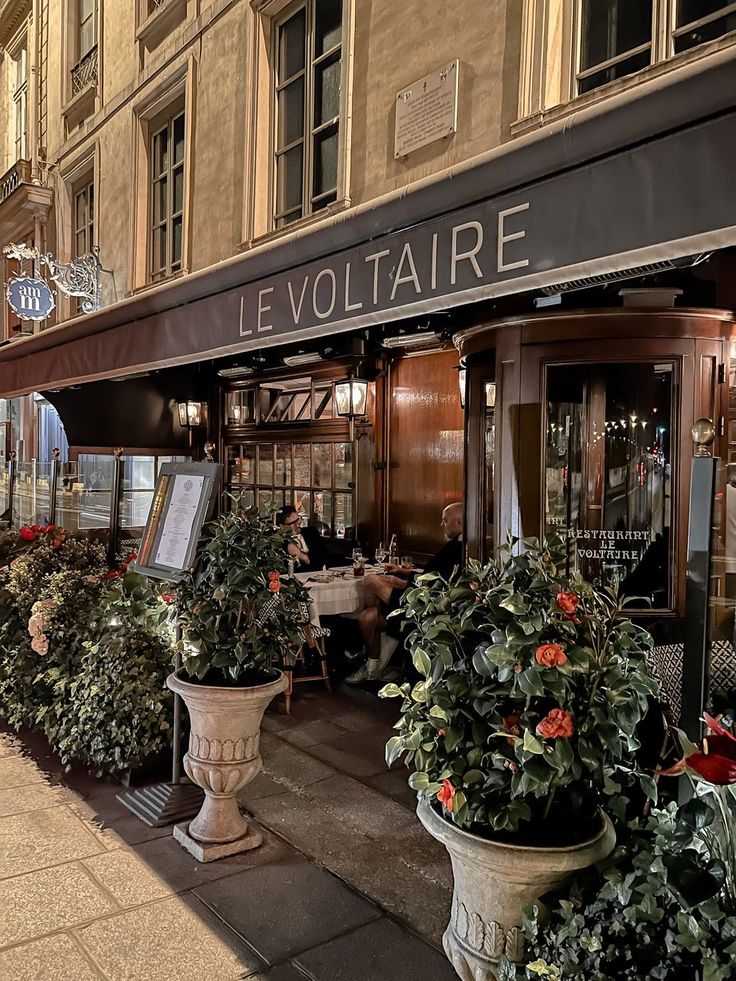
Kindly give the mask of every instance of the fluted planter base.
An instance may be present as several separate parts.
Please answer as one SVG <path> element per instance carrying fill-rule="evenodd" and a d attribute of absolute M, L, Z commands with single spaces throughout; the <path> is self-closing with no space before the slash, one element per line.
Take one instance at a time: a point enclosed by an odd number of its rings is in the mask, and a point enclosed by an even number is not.
<path fill-rule="evenodd" d="M 444 949 L 458 976 L 465 981 L 497 981 L 498 960 L 504 956 L 514 963 L 523 959 L 522 909 L 549 891 L 561 887 L 576 872 L 596 863 L 610 854 L 615 844 L 615 832 L 609 819 L 603 814 L 603 828 L 594 838 L 569 848 L 540 848 L 494 842 L 466 832 L 447 821 L 431 807 L 428 801 L 421 800 L 417 809 L 418 817 L 429 833 L 446 847 L 452 863 L 454 883 L 451 919 L 443 938 Z"/>
<path fill-rule="evenodd" d="M 255 847 L 261 842 L 260 833 L 250 829 L 237 804 L 236 794 L 263 768 L 260 753 L 260 726 L 265 709 L 273 698 L 287 688 L 287 679 L 282 673 L 275 681 L 253 687 L 233 688 L 193 684 L 187 681 L 177 672 L 167 677 L 167 686 L 182 697 L 190 714 L 191 728 L 188 751 L 184 757 L 184 769 L 191 780 L 205 791 L 205 799 L 198 814 L 188 825 L 177 825 L 173 836 L 201 861 L 209 861 Z"/>

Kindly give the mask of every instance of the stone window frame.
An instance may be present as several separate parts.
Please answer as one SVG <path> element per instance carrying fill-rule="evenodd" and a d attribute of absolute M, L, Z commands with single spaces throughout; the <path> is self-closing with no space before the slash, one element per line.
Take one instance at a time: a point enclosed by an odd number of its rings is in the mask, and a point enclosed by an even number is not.
<path fill-rule="evenodd" d="M 94 189 L 92 224 L 94 231 L 94 240 L 92 245 L 100 245 L 99 236 L 102 227 L 100 221 L 100 146 L 98 140 L 87 144 L 60 172 L 59 205 L 58 252 L 61 261 L 67 262 L 77 258 L 75 231 L 75 199 L 80 189 L 92 183 Z M 59 320 L 67 319 L 81 314 L 81 306 L 77 298 L 66 296 L 62 291 L 58 291 L 57 299 Z"/>
<path fill-rule="evenodd" d="M 544 123 L 557 119 L 664 74 L 677 66 L 699 60 L 736 42 L 736 31 L 675 54 L 676 0 L 653 0 L 652 55 L 651 64 L 641 70 L 606 83 L 585 93 L 578 94 L 578 68 L 580 57 L 580 37 L 582 0 L 524 0 L 522 14 L 522 34 L 518 110 L 518 118 L 511 128 L 514 135 L 530 130 Z"/>
<path fill-rule="evenodd" d="M 274 162 L 275 130 L 275 88 L 274 51 L 276 26 L 292 11 L 303 5 L 304 0 L 250 0 L 248 22 L 249 50 L 242 55 L 247 63 L 245 129 L 246 160 L 244 168 L 242 249 L 320 221 L 350 206 L 351 128 L 353 83 L 355 0 L 343 0 L 341 52 L 342 71 L 339 125 L 338 176 L 336 200 L 321 210 L 309 213 L 280 228 L 275 228 L 275 185 Z"/>
<path fill-rule="evenodd" d="M 190 52 L 172 71 L 166 80 L 145 88 L 132 112 L 132 167 L 130 208 L 132 217 L 128 285 L 128 293 L 133 293 L 160 285 L 188 274 L 191 270 L 191 223 L 194 165 L 194 146 L 197 58 Z M 152 127 L 180 101 L 184 108 L 184 194 L 183 199 L 181 268 L 166 277 L 153 280 L 150 274 L 150 235 L 152 207 L 150 188 Z"/>
<path fill-rule="evenodd" d="M 8 147 L 9 155 L 13 163 L 22 159 L 29 160 L 31 155 L 30 138 L 31 140 L 30 124 L 31 82 L 29 42 L 29 27 L 27 22 L 7 46 L 5 52 L 11 64 L 11 103 L 12 123 L 8 130 L 13 134 Z M 25 79 L 16 87 L 19 62 L 25 61 Z M 21 105 L 24 118 L 24 132 L 20 141 L 18 131 L 18 116 Z M 20 142 L 23 153 L 18 149 Z"/>

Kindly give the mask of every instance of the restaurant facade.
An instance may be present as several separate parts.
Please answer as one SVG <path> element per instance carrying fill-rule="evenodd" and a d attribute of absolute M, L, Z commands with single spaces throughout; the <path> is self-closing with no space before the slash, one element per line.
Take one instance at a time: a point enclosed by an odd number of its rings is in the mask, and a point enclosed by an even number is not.
<path fill-rule="evenodd" d="M 736 543 L 729 528 L 728 464 L 736 460 L 733 330 L 736 209 L 732 163 L 736 150 L 736 50 L 729 4 L 696 21 L 679 24 L 660 3 L 625 36 L 609 29 L 603 51 L 585 4 L 527 0 L 517 21 L 512 4 L 465 3 L 442 25 L 417 4 L 277 3 L 167 1 L 124 14 L 94 4 L 95 90 L 54 94 L 51 79 L 83 64 L 46 65 L 46 139 L 36 181 L 54 191 L 45 217 L 32 208 L 35 239 L 70 262 L 87 247 L 101 248 L 101 308 L 81 315 L 60 293 L 56 320 L 29 334 L 14 334 L 6 307 L 6 344 L 0 348 L 0 394 L 9 401 L 37 394 L 59 412 L 73 460 L 110 456 L 113 446 L 146 461 L 201 454 L 210 440 L 223 467 L 222 508 L 234 497 L 270 508 L 293 502 L 339 552 L 355 542 L 370 550 L 396 532 L 402 549 L 422 561 L 439 547 L 439 513 L 450 501 L 464 500 L 467 554 L 485 558 L 508 537 L 565 533 L 586 576 L 617 579 L 673 636 L 684 613 L 692 425 L 702 417 L 715 421 L 713 453 L 723 461 L 712 608 L 723 637 L 732 640 Z M 436 103 L 402 145 L 396 107 L 436 84 L 443 72 L 457 90 L 448 135 L 431 137 Z M 1 7 L 26 13 L 29 38 L 64 29 L 68 51 L 81 52 L 84 3 L 59 25 L 46 5 L 6 2 Z M 8 199 L 31 193 L 22 180 L 0 205 L 0 227 L 8 242 L 24 233 L 1 219 Z M 54 135 L 54 98 L 64 129 Z M 42 68 L 43 44 L 28 44 Z M 0 39 L 11 61 L 14 39 Z"/>

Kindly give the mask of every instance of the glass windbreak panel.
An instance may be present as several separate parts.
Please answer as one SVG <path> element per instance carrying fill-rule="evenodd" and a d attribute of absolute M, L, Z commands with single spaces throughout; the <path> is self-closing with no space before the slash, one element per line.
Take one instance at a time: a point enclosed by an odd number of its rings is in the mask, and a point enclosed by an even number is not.
<path fill-rule="evenodd" d="M 353 471 L 353 443 L 335 443 L 335 487 L 341 489 L 350 487 L 354 480 Z"/>
<path fill-rule="evenodd" d="M 671 607 L 673 538 L 671 525 L 672 503 L 672 411 L 674 384 L 673 364 L 634 363 L 557 366 L 547 368 L 547 429 L 545 437 L 545 520 L 547 533 L 557 532 L 568 540 L 570 560 L 588 580 L 617 584 L 625 595 L 639 598 L 635 608 L 664 609 Z"/>
<path fill-rule="evenodd" d="M 312 451 L 313 455 L 313 485 L 317 487 L 332 487 L 332 443 L 319 443 L 313 445 Z"/>
<path fill-rule="evenodd" d="M 79 518 L 79 529 L 87 529 L 109 527 L 110 519 L 111 494 L 114 469 L 114 459 L 112 455 L 80 454 L 78 461 L 78 478 L 84 489 L 81 495 Z"/>

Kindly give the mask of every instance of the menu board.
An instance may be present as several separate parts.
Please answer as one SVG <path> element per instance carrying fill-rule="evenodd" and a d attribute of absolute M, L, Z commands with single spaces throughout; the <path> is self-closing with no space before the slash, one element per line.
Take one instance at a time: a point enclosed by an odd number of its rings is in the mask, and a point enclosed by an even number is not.
<path fill-rule="evenodd" d="M 202 528 L 213 506 L 217 488 L 218 464 L 206 463 L 175 463 L 162 465 L 156 485 L 136 565 L 138 571 L 153 578 L 166 579 L 180 579 L 193 563 Z"/>

